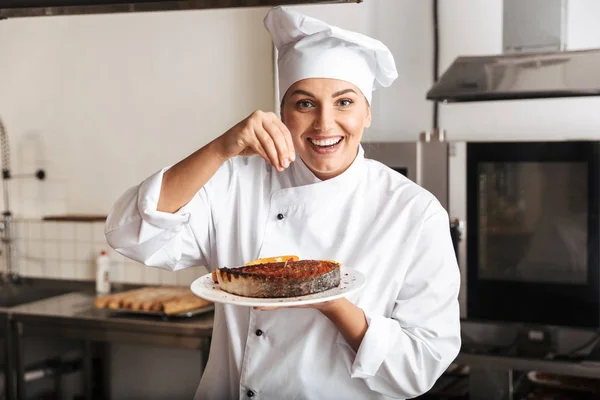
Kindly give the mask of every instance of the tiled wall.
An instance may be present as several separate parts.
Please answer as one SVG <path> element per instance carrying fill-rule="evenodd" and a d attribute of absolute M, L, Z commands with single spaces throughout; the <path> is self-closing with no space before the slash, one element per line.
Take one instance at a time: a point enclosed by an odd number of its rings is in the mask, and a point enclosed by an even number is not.
<path fill-rule="evenodd" d="M 145 266 L 122 256 L 108 246 L 104 234 L 104 222 L 52 222 L 35 219 L 20 219 L 13 222 L 13 234 L 15 238 L 15 259 L 16 268 L 22 276 L 80 280 L 95 280 L 95 259 L 102 250 L 106 251 L 112 261 L 113 269 L 113 281 L 120 281 L 130 283 L 174 285 L 188 285 L 198 277 L 206 273 L 206 269 L 202 267 L 189 268 L 177 272 L 173 272 Z M 3 253 L 0 257 L 0 264 L 5 270 L 5 259 Z"/>

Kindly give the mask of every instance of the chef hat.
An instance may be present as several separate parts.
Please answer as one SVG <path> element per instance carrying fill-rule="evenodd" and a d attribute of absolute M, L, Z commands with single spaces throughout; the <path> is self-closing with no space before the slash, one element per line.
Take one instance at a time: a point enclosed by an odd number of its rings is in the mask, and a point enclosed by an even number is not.
<path fill-rule="evenodd" d="M 379 41 L 364 35 L 329 25 L 319 20 L 282 7 L 275 7 L 269 11 L 264 22 L 278 51 L 279 95 L 281 101 L 289 88 L 296 82 L 308 78 L 329 78 L 347 81 L 358 87 L 371 104 L 372 92 L 376 88 L 390 86 L 398 76 L 393 56 L 387 47 Z"/>

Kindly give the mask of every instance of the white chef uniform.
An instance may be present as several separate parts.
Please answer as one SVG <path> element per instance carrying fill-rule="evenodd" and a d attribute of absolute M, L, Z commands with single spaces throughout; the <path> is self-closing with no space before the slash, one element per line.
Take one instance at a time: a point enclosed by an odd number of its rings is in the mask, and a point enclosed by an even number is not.
<path fill-rule="evenodd" d="M 273 311 L 258 311 L 248 307 L 217 304 L 210 357 L 197 394 L 198 399 L 222 399 L 247 398 L 249 393 L 256 399 L 373 399 L 413 397 L 428 389 L 456 356 L 460 346 L 459 309 L 458 305 L 459 273 L 450 237 L 447 213 L 431 194 L 398 173 L 375 161 L 364 160 L 362 147 L 352 166 L 336 178 L 320 182 L 299 159 L 283 172 L 278 172 L 258 157 L 237 157 L 226 162 L 217 173 L 189 203 L 174 214 L 156 211 L 163 170 L 125 193 L 112 210 L 107 223 L 107 239 L 111 246 L 124 255 L 149 265 L 175 270 L 194 265 L 206 265 L 211 269 L 221 266 L 236 266 L 257 258 L 293 253 L 305 259 L 336 259 L 345 266 L 358 269 L 368 277 L 367 287 L 351 299 L 367 316 L 369 328 L 356 354 L 330 321 L 316 309 L 281 309 Z"/>
<path fill-rule="evenodd" d="M 366 313 L 368 329 L 356 353 L 331 322 L 319 310 L 291 308 L 260 312 L 249 307 L 217 304 L 209 361 L 196 395 L 196 399 L 378 399 L 414 397 L 428 390 L 457 355 L 460 345 L 459 308 L 458 304 L 459 272 L 450 237 L 448 214 L 430 193 L 384 165 L 364 158 L 364 150 L 359 146 L 357 158 L 345 172 L 335 178 L 320 181 L 299 158 L 281 173 L 258 157 L 236 157 L 227 161 L 189 203 L 173 214 L 156 211 L 164 169 L 127 191 L 110 211 L 106 226 L 106 236 L 110 245 L 125 256 L 151 266 L 174 270 L 203 264 L 212 270 L 224 266 L 238 266 L 257 258 L 293 254 L 305 259 L 334 259 L 365 274 L 369 280 L 364 289 L 348 298 Z M 385 62 L 370 62 L 370 68 L 356 72 L 371 74 L 371 87 L 386 86 Z M 285 11 L 271 22 L 294 22 L 287 31 L 319 24 Z M 378 46 L 360 37 L 358 49 Z M 297 51 L 290 41 L 282 44 L 284 51 Z M 271 16 L 283 11 L 275 8 Z"/>

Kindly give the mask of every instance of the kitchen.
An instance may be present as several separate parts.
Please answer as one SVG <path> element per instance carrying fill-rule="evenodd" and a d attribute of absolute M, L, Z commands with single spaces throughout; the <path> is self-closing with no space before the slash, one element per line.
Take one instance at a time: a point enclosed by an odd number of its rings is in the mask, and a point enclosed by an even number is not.
<path fill-rule="evenodd" d="M 201 267 L 172 272 L 140 267 L 106 248 L 102 223 L 41 221 L 48 215 L 104 215 L 120 193 L 152 172 L 200 147 L 256 108 L 274 110 L 274 85 L 272 46 L 261 22 L 268 8 L 263 8 L 20 18 L 9 18 L 0 22 L 0 113 L 10 140 L 13 174 L 27 174 L 44 168 L 47 177 L 42 181 L 30 177 L 12 180 L 11 211 L 15 214 L 16 266 L 23 276 L 88 281 L 95 280 L 94 259 L 105 248 L 121 272 L 123 282 L 134 284 L 186 285 L 205 272 Z M 415 0 L 369 0 L 361 4 L 305 5 L 297 8 L 331 23 L 369 34 L 389 44 L 401 75 L 391 90 L 374 93 L 374 117 L 365 142 L 416 141 L 419 133 L 432 127 L 433 104 L 424 97 L 432 84 L 433 44 L 432 3 Z M 526 140 L 597 139 L 599 126 L 598 99 L 584 98 L 439 105 L 439 123 L 450 140 Z M 195 388 L 200 372 L 201 352 L 116 344 L 111 348 L 112 398 L 151 398 L 164 389 L 165 371 L 177 370 L 176 376 L 187 385 L 172 385 L 173 397 L 187 397 Z M 479 2 L 464 0 L 440 1 L 440 71 L 444 71 L 458 55 L 502 53 L 502 1 Z M 591 0 L 572 0 L 568 3 L 567 46 L 571 50 L 600 47 L 599 6 Z M 153 364 L 154 359 L 174 361 Z"/>

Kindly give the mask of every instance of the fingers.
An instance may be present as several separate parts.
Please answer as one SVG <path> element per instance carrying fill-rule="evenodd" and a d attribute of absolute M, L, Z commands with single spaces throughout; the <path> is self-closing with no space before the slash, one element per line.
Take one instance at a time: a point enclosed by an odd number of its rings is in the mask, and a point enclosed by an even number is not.
<path fill-rule="evenodd" d="M 263 311 L 270 311 L 279 309 L 279 307 L 252 307 L 256 310 Z"/>
<path fill-rule="evenodd" d="M 285 124 L 280 120 L 276 117 L 275 118 L 275 123 L 283 134 L 286 142 L 291 162 L 294 162 L 296 156 L 295 152 L 295 148 L 293 142 L 291 133 Z"/>
<path fill-rule="evenodd" d="M 267 113 L 256 111 L 250 118 L 250 125 L 248 143 L 253 150 L 279 171 L 282 171 L 289 166 L 291 162 L 295 161 L 295 152 L 290 131 L 274 113 Z"/>
<path fill-rule="evenodd" d="M 291 134 L 289 130 L 285 125 L 275 114 L 271 113 L 270 115 L 271 119 L 270 123 L 273 130 L 273 134 L 276 135 L 277 139 L 276 144 L 279 150 L 281 150 L 279 154 L 281 163 L 287 165 L 283 166 L 286 168 L 291 162 L 295 161 L 295 151 Z"/>
<path fill-rule="evenodd" d="M 277 164 L 275 165 L 280 171 L 288 167 L 290 162 L 290 158 L 288 149 L 286 141 L 283 134 L 277 125 L 270 121 L 263 121 L 263 128 L 265 132 L 269 135 L 271 139 L 274 144 L 277 154 Z"/>
<path fill-rule="evenodd" d="M 267 156 L 266 161 L 268 162 L 280 171 L 283 170 L 283 166 L 280 163 L 278 154 L 278 150 L 274 141 L 270 134 L 262 126 L 254 128 L 255 135 L 257 139 L 257 146 L 256 151 L 260 152 L 261 149 Z"/>

